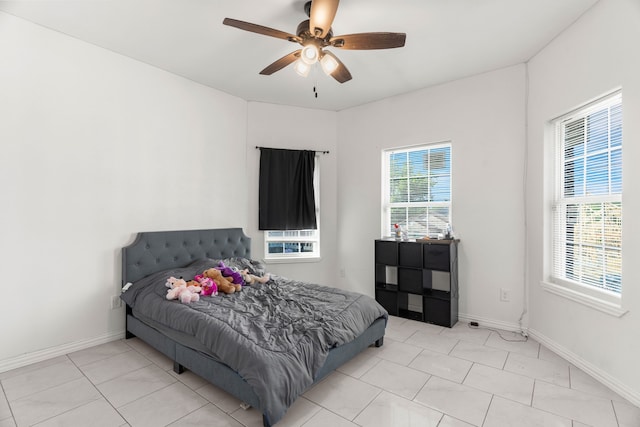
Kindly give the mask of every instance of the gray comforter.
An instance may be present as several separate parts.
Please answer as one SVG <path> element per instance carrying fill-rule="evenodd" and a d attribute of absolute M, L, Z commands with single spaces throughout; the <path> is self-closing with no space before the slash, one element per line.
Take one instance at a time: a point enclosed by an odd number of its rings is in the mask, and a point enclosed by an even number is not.
<path fill-rule="evenodd" d="M 377 318 L 387 316 L 386 311 L 370 297 L 347 291 L 275 277 L 265 284 L 244 287 L 242 291 L 234 294 L 202 297 L 200 301 L 188 305 L 166 299 L 166 279 L 171 276 L 190 279 L 208 268 L 218 265 L 215 260 L 201 260 L 181 269 L 174 269 L 154 274 L 136 282 L 122 297 L 135 312 L 176 330 L 194 336 L 218 359 L 240 374 L 254 390 L 271 422 L 277 422 L 297 397 L 311 385 L 317 372 L 324 362 L 330 349 L 353 340 L 372 324 Z M 240 268 L 249 267 L 255 274 L 262 275 L 260 263 L 237 258 L 224 260 L 226 264 Z"/>

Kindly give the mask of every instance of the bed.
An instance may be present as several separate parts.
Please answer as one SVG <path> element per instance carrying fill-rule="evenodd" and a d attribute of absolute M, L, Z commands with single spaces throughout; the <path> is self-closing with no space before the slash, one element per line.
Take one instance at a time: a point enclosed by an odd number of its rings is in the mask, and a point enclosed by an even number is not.
<path fill-rule="evenodd" d="M 251 259 L 251 239 L 239 228 L 220 229 L 148 232 L 138 233 L 133 243 L 122 249 L 122 285 L 128 289 L 121 295 L 126 304 L 126 338 L 137 337 L 172 359 L 177 374 L 188 369 L 261 412 L 264 426 L 268 427 L 278 422 L 295 399 L 311 386 L 369 346 L 382 346 L 387 318 L 387 312 L 370 297 L 341 290 L 274 276 L 267 283 L 248 286 L 236 294 L 202 297 L 200 301 L 189 304 L 166 300 L 164 284 L 169 276 L 189 278 L 221 260 L 238 269 L 247 268 L 255 275 L 265 274 L 264 265 Z"/>

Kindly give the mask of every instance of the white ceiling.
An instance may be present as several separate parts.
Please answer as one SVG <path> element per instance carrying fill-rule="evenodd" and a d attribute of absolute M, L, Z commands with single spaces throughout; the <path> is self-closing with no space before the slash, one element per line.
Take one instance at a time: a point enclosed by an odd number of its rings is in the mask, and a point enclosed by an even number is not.
<path fill-rule="evenodd" d="M 317 68 L 306 78 L 299 77 L 290 66 L 270 76 L 258 75 L 265 66 L 296 49 L 298 45 L 279 39 L 259 35 L 222 25 L 223 18 L 229 17 L 293 33 L 300 22 L 307 19 L 303 9 L 304 0 L 27 0 L 0 1 L 0 10 L 247 100 L 336 111 L 429 86 L 527 61 L 592 6 L 598 0 L 342 0 L 333 24 L 334 35 L 376 31 L 403 32 L 407 34 L 406 47 L 397 49 L 361 51 L 332 49 L 354 76 L 352 81 L 340 84 Z M 314 84 L 320 96 L 314 97 Z"/>

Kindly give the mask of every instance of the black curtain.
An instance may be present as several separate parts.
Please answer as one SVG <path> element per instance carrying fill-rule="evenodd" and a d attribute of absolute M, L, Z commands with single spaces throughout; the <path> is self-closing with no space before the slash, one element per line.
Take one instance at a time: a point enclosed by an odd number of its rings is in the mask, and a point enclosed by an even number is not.
<path fill-rule="evenodd" d="M 259 203 L 259 230 L 292 230 L 317 229 L 316 219 L 314 187 L 313 182 L 315 160 L 315 151 L 261 148 L 260 162 Z"/>

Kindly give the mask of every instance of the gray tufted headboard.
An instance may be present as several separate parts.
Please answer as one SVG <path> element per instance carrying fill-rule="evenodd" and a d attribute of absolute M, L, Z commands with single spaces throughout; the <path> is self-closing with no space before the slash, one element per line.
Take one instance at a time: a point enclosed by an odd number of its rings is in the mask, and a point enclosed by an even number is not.
<path fill-rule="evenodd" d="M 233 257 L 251 258 L 251 239 L 245 235 L 241 228 L 175 231 L 140 232 L 132 244 L 122 249 L 122 286 L 128 282 L 134 282 L 150 274 L 167 269 L 185 266 L 195 260 L 207 258 L 218 259 Z"/>

